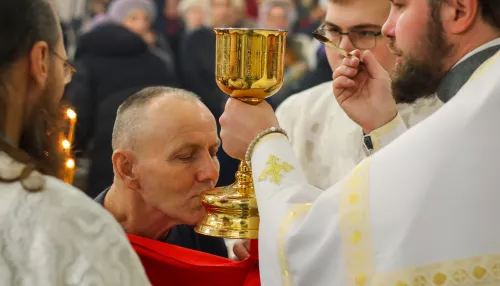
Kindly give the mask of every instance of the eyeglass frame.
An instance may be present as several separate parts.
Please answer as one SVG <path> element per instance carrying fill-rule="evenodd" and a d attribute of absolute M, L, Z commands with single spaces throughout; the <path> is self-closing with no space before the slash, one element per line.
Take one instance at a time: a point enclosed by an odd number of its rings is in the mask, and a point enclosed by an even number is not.
<path fill-rule="evenodd" d="M 345 32 L 337 31 L 339 30 L 333 28 L 329 29 L 326 27 L 329 26 L 325 23 L 322 23 L 317 29 L 313 31 L 313 35 L 316 34 L 324 36 L 322 38 L 328 39 L 328 42 L 332 45 L 339 47 L 343 36 L 347 36 L 352 45 L 357 49 L 362 50 L 369 50 L 377 46 L 377 38 L 381 36 L 383 32 L 373 32 L 373 45 L 370 47 L 365 47 L 361 48 L 356 45 L 353 41 L 350 34 L 364 32 L 369 32 L 367 31 L 353 31 Z M 333 41 L 329 39 L 325 36 L 326 32 L 327 31 L 331 32 L 333 31 L 339 34 L 339 39 L 338 43 L 334 43 Z M 325 41 L 321 41 L 319 42 L 325 45 Z"/>
<path fill-rule="evenodd" d="M 68 60 L 63 57 L 56 52 L 54 51 L 51 52 L 64 62 L 64 83 L 65 85 L 69 84 L 72 80 L 73 75 L 78 71 L 70 64 Z"/>

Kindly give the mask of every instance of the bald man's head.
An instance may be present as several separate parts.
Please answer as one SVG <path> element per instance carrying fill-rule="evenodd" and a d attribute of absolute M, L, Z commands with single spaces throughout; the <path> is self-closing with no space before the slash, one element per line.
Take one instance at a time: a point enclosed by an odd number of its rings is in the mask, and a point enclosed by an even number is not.
<path fill-rule="evenodd" d="M 147 118 L 147 113 L 154 101 L 161 98 L 162 99 L 172 101 L 172 105 L 173 109 L 177 105 L 176 101 L 187 101 L 195 103 L 202 104 L 199 97 L 195 94 L 185 90 L 174 88 L 157 86 L 146 88 L 129 97 L 118 109 L 112 136 L 112 146 L 113 150 L 123 147 L 133 148 L 137 142 L 137 138 L 141 130 L 151 123 L 143 121 Z"/>
<path fill-rule="evenodd" d="M 149 205 L 150 209 L 162 212 L 165 216 L 180 224 L 195 224 L 206 212 L 201 203 L 200 196 L 202 192 L 213 188 L 218 180 L 219 164 L 216 155 L 220 145 L 215 118 L 210 111 L 195 94 L 180 89 L 160 87 L 151 87 L 143 90 L 128 98 L 119 108 L 115 125 L 112 144 L 114 150 L 112 158 L 115 175 L 115 186 L 122 187 L 133 190 L 143 204 Z"/>

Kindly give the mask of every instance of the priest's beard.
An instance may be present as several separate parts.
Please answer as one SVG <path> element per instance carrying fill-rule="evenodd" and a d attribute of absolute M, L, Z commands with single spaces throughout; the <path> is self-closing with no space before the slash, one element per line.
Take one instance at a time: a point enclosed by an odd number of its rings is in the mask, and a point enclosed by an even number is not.
<path fill-rule="evenodd" d="M 399 103 L 414 103 L 417 99 L 432 97 L 435 93 L 444 75 L 444 59 L 453 52 L 454 46 L 448 43 L 444 35 L 442 24 L 440 20 L 440 7 L 435 7 L 431 11 L 426 35 L 421 40 L 422 45 L 414 50 L 420 50 L 424 53 L 418 57 L 410 55 L 405 55 L 401 52 L 398 54 L 403 55 L 403 61 L 396 65 L 392 79 L 392 87 L 395 100 Z M 393 51 L 398 51 L 393 40 L 389 45 Z"/>
<path fill-rule="evenodd" d="M 59 132 L 62 131 L 63 113 L 59 103 L 54 100 L 54 79 L 49 79 L 40 101 L 33 109 L 33 111 L 21 137 L 20 148 L 29 154 L 32 159 L 36 161 L 38 170 L 45 174 L 53 176 L 59 176 L 62 170 L 64 157 L 59 142 Z"/>

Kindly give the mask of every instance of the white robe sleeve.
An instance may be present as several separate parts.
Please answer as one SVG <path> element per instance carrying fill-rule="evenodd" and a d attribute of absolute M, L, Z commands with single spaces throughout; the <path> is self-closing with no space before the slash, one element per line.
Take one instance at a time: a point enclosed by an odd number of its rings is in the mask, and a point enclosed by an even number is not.
<path fill-rule="evenodd" d="M 335 285 L 346 285 L 341 251 L 340 234 L 337 230 L 342 227 L 339 223 L 340 207 L 338 203 L 341 198 L 339 190 L 346 183 L 342 182 L 324 192 L 308 184 L 286 137 L 280 134 L 272 134 L 267 136 L 256 146 L 252 159 L 253 176 L 261 219 L 259 237 L 259 246 L 261 281 L 263 286 L 272 285 Z M 317 267 L 319 261 L 326 261 L 331 272 L 327 273 Z"/>
<path fill-rule="evenodd" d="M 399 112 L 396 117 L 391 121 L 387 124 L 379 128 L 374 130 L 368 135 L 371 140 L 372 146 L 367 146 L 365 140 L 365 148 L 368 149 L 369 153 L 377 152 L 378 151 L 389 144 L 396 139 L 408 129 Z"/>
<path fill-rule="evenodd" d="M 437 113 L 404 134 L 388 146 L 362 162 L 336 185 L 324 191 L 309 185 L 286 137 L 280 134 L 272 134 L 263 138 L 253 151 L 252 170 L 260 217 L 259 250 L 261 281 L 263 286 L 287 285 L 304 286 L 314 285 L 365 286 L 441 285 L 446 286 L 500 286 L 500 230 L 497 225 L 500 216 L 498 182 L 500 153 L 495 151 L 500 140 L 498 129 L 500 98 L 500 52 L 479 68 L 462 90 Z"/>
<path fill-rule="evenodd" d="M 357 190 L 368 192 L 368 168 L 365 163 L 357 167 L 358 171 L 351 174 L 341 182 L 325 191 L 319 189 L 309 185 L 299 162 L 294 155 L 291 146 L 286 137 L 280 134 L 271 134 L 262 139 L 256 147 L 252 159 L 253 175 L 261 219 L 259 236 L 260 244 L 262 285 L 310 285 L 311 281 L 320 285 L 328 284 L 333 279 L 341 285 L 347 285 L 345 274 L 341 240 L 342 233 L 338 229 L 346 227 L 340 224 L 340 215 L 346 215 L 339 204 L 340 200 L 350 198 L 342 198 L 341 190 L 348 188 L 359 172 L 364 174 L 360 184 L 362 188 Z M 406 131 L 407 127 L 399 113 L 393 120 L 384 126 L 373 131 L 370 134 L 375 152 L 388 145 Z M 317 271 L 318 259 L 332 263 L 330 275 Z M 334 245 L 325 249 L 324 245 Z M 308 261 L 308 257 L 316 258 Z"/>

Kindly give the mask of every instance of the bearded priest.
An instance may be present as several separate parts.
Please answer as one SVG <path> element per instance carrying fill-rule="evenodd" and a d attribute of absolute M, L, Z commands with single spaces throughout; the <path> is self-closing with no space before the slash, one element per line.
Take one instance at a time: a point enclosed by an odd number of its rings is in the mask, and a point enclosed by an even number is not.
<path fill-rule="evenodd" d="M 500 138 L 497 125 L 500 119 L 500 2 L 496 0 L 393 0 L 389 17 L 381 31 L 391 40 L 390 49 L 397 57 L 397 66 L 393 81 L 369 51 L 352 53 L 334 73 L 333 91 L 339 104 L 350 118 L 363 128 L 366 141 L 377 147 L 377 141 L 403 133 L 397 139 L 362 162 L 341 181 L 324 192 L 309 185 L 288 141 L 269 105 L 263 102 L 255 107 L 230 99 L 221 118 L 223 148 L 233 157 L 244 159 L 251 165 L 261 220 L 259 241 L 261 281 L 264 286 L 273 285 L 500 285 L 500 229 L 494 226 L 500 214 L 498 184 L 500 153 L 496 152 Z M 446 105 L 408 132 L 398 113 L 392 92 L 401 92 L 416 99 L 436 93 Z"/>

